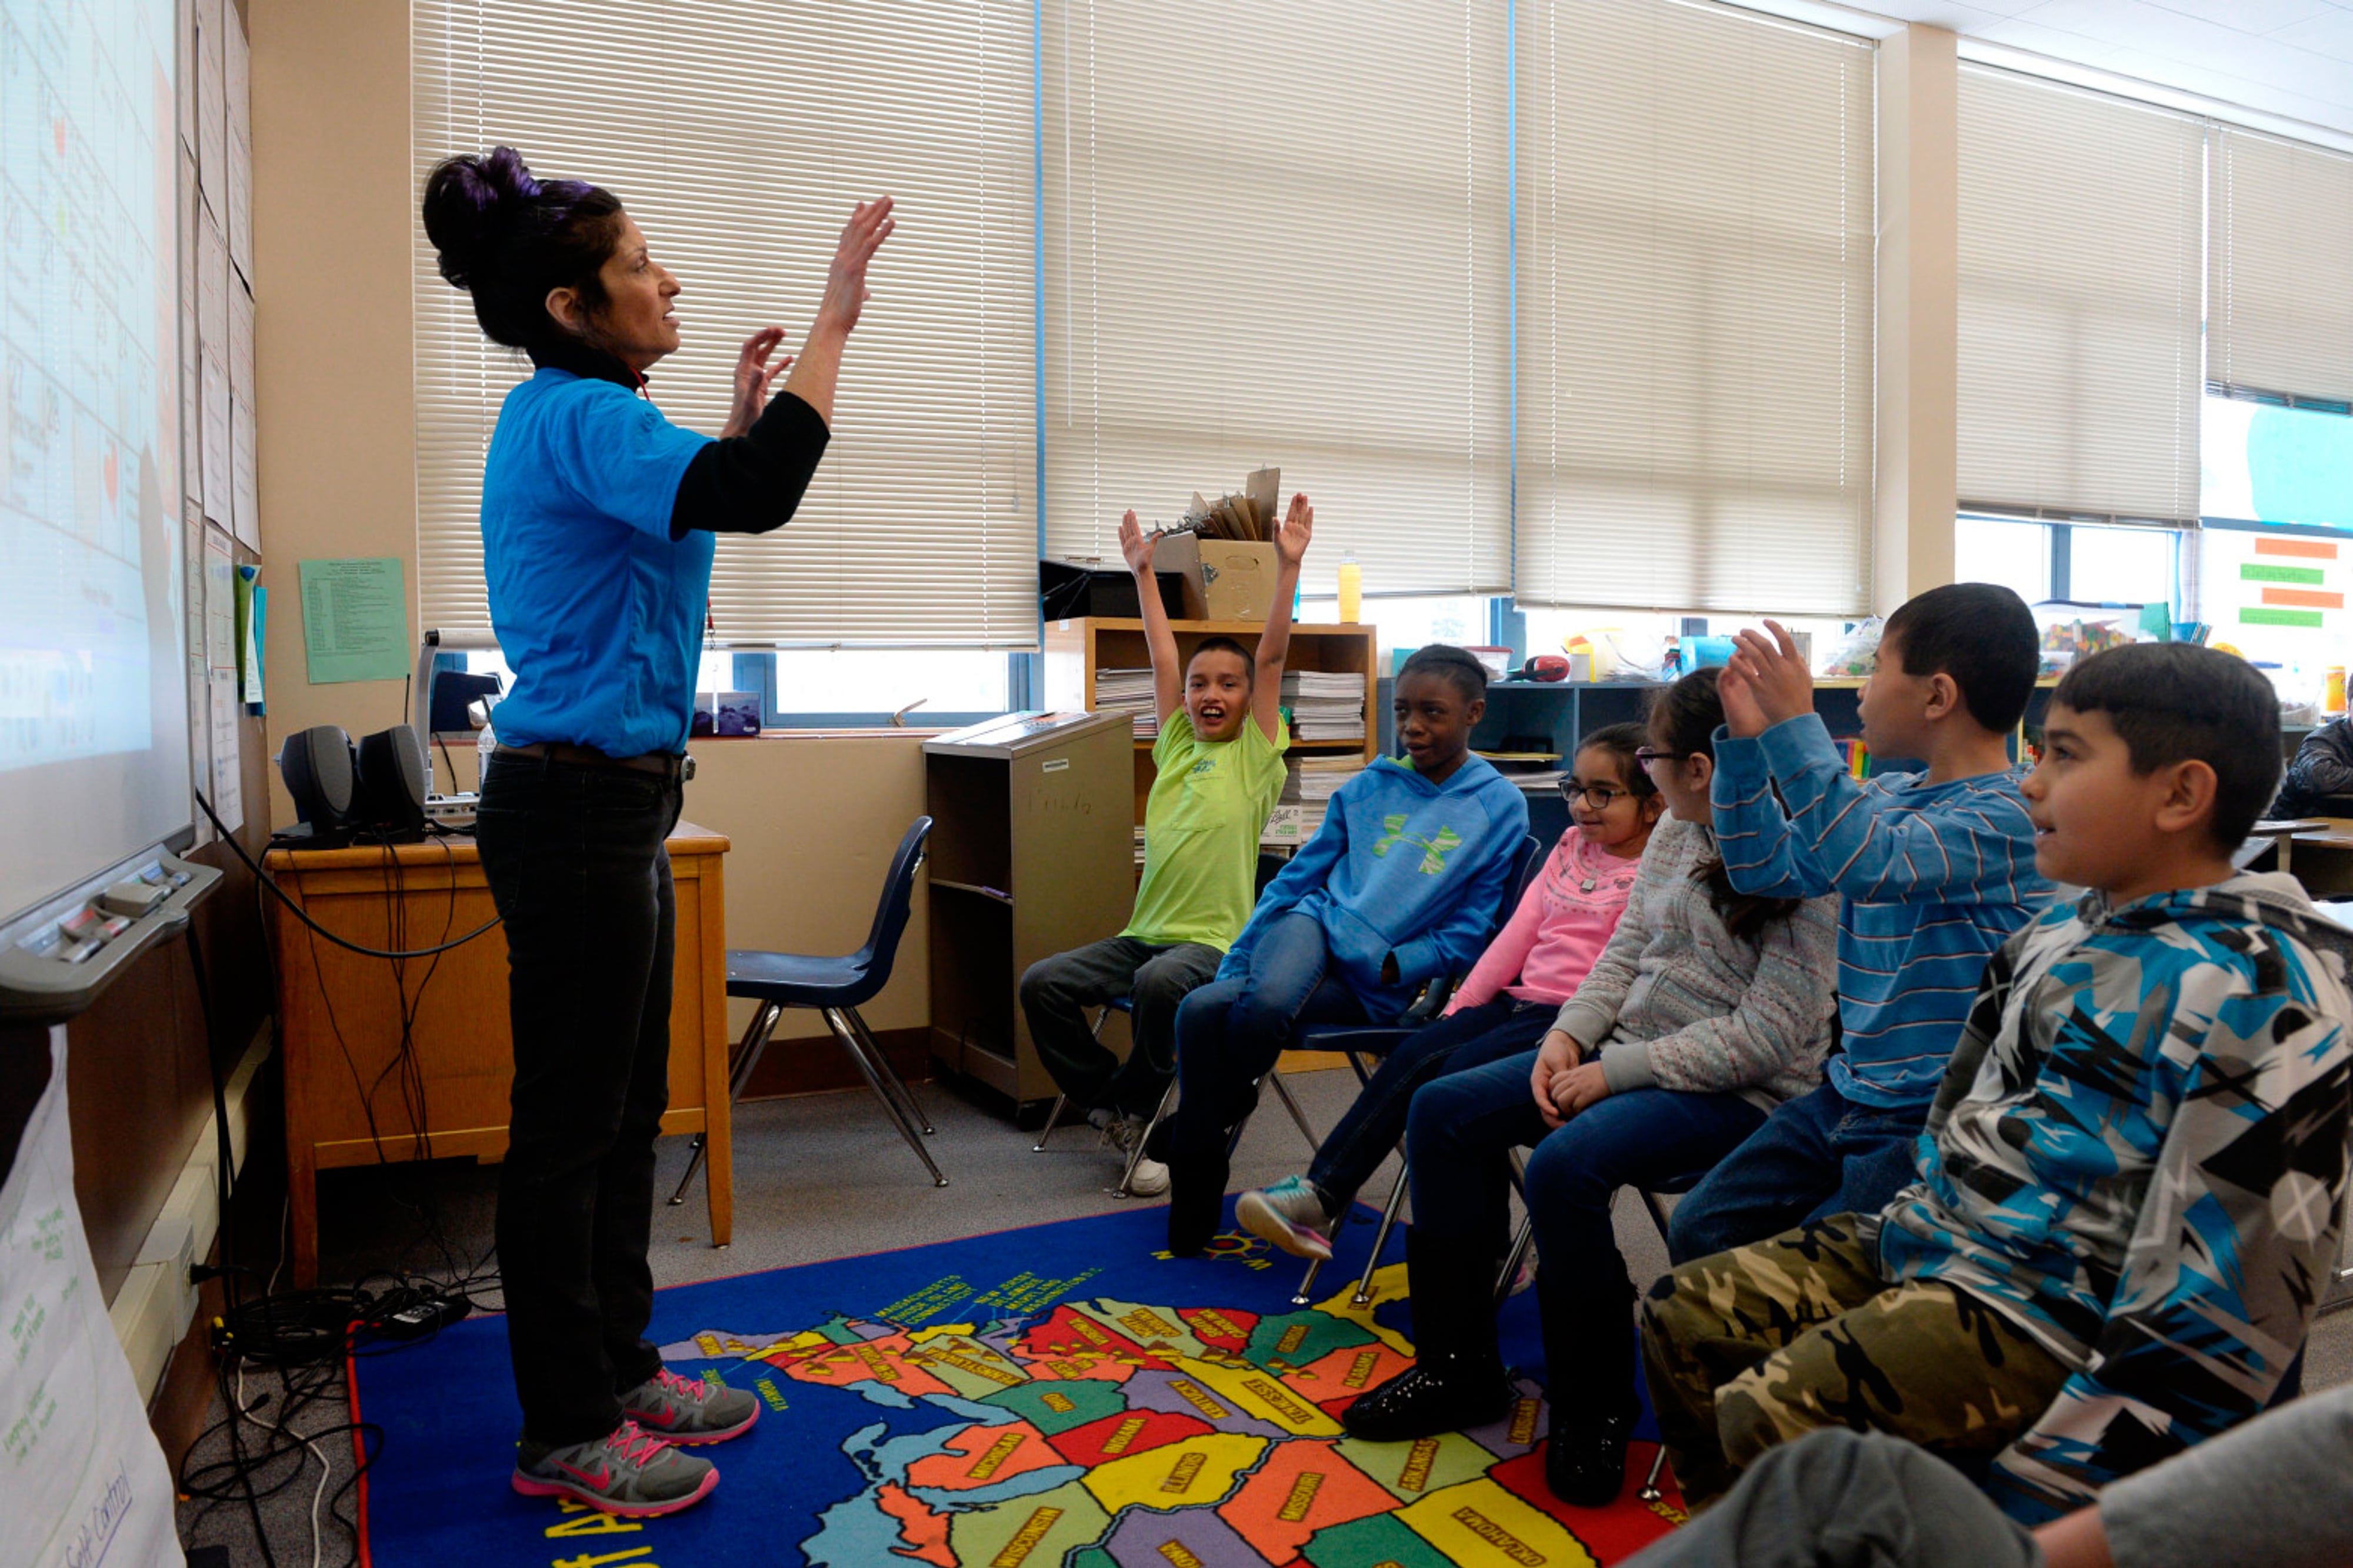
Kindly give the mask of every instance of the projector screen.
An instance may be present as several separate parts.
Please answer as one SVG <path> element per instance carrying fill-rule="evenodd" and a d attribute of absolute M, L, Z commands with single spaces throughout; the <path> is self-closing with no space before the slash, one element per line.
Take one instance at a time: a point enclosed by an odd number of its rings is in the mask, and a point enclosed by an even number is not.
<path fill-rule="evenodd" d="M 0 0 L 0 355 L 6 381 L 0 403 L 0 923 L 144 850 L 185 838 L 192 824 L 180 493 L 174 0 Z"/>

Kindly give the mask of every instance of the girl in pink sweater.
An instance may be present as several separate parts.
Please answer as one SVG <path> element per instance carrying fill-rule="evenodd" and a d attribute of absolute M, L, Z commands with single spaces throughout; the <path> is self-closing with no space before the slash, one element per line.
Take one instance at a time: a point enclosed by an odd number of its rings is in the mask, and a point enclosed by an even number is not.
<path fill-rule="evenodd" d="M 1522 1053 L 1539 1042 L 1607 943 L 1626 906 L 1644 848 L 1664 805 L 1635 753 L 1646 742 L 1644 726 L 1630 722 L 1599 730 L 1582 741 L 1562 788 L 1573 820 L 1504 926 L 1459 987 L 1440 1017 L 1395 1047 L 1319 1149 L 1307 1173 L 1241 1195 L 1236 1216 L 1248 1230 L 1300 1257 L 1329 1258 L 1333 1222 L 1403 1137 L 1409 1101 L 1418 1087 L 1443 1074 Z"/>

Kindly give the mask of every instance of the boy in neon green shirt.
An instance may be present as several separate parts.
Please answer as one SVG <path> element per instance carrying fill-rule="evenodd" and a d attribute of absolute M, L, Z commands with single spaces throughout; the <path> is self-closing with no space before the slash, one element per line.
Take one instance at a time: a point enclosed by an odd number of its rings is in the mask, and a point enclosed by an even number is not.
<path fill-rule="evenodd" d="M 1152 753 L 1157 772 L 1145 810 L 1146 860 L 1130 924 L 1116 936 L 1041 960 L 1024 974 L 1018 990 L 1033 1040 L 1061 1092 L 1082 1106 L 1123 1156 L 1134 1145 L 1174 1077 L 1174 1019 L 1184 995 L 1209 981 L 1253 909 L 1259 836 L 1284 783 L 1288 737 L 1280 704 L 1294 588 L 1312 531 L 1313 510 L 1303 494 L 1295 494 L 1275 538 L 1279 573 L 1255 657 L 1231 637 L 1208 637 L 1183 662 L 1152 572 L 1155 540 L 1144 533 L 1132 510 L 1121 521 L 1121 549 L 1136 580 L 1152 663 L 1159 734 Z M 1094 1038 L 1083 1009 L 1130 997 L 1133 1048 L 1124 1064 Z M 1132 1189 L 1145 1196 L 1166 1190 L 1166 1166 L 1144 1158 L 1136 1163 Z"/>

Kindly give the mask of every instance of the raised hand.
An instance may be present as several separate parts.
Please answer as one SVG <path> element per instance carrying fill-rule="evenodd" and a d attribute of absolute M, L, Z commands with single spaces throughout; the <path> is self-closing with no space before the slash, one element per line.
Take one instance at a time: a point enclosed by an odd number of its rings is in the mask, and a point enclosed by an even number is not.
<path fill-rule="evenodd" d="M 1737 738 L 1754 738 L 1770 727 L 1747 675 L 1744 671 L 1744 660 L 1736 654 L 1720 672 L 1718 689 L 1729 733 Z"/>
<path fill-rule="evenodd" d="M 818 311 L 819 321 L 845 333 L 856 325 L 868 297 L 867 270 L 873 255 L 895 229 L 893 197 L 885 195 L 873 202 L 859 204 L 841 232 L 828 271 L 826 289 Z"/>
<path fill-rule="evenodd" d="M 1295 568 L 1299 565 L 1312 541 L 1314 510 L 1304 493 L 1293 493 L 1286 517 L 1277 529 L 1274 539 L 1280 562 L 1284 566 Z"/>
<path fill-rule="evenodd" d="M 771 365 L 768 361 L 785 339 L 785 329 L 772 325 L 760 330 L 744 342 L 733 372 L 733 395 L 730 416 L 721 434 L 725 437 L 745 434 L 762 415 L 772 390 L 793 362 L 794 356 L 786 353 Z"/>
<path fill-rule="evenodd" d="M 1767 728 L 1812 710 L 1813 677 L 1789 634 L 1777 621 L 1766 621 L 1770 637 L 1747 629 L 1736 635 L 1737 647 L 1727 666 L 1748 688 Z"/>
<path fill-rule="evenodd" d="M 1124 512 L 1119 527 L 1119 540 L 1122 554 L 1134 574 L 1140 577 L 1149 577 L 1152 571 L 1157 535 L 1147 535 L 1144 531 L 1133 509 Z"/>

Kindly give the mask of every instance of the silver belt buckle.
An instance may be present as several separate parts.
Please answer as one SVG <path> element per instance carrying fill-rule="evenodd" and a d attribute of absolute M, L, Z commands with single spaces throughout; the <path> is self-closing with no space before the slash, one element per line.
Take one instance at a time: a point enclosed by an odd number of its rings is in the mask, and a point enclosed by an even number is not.
<path fill-rule="evenodd" d="M 696 773 L 696 761 L 691 752 L 681 754 L 679 771 L 679 779 L 681 784 L 692 780 Z"/>

